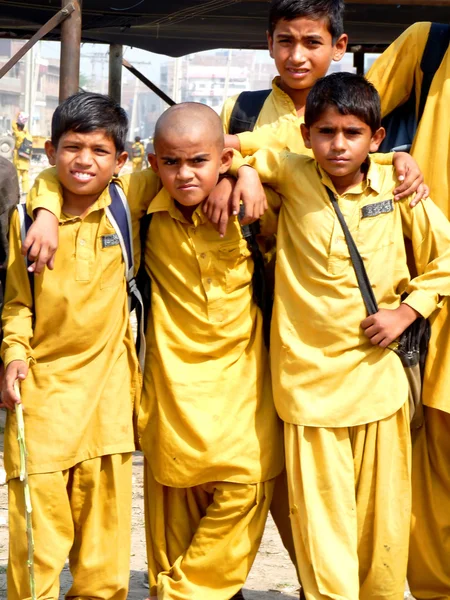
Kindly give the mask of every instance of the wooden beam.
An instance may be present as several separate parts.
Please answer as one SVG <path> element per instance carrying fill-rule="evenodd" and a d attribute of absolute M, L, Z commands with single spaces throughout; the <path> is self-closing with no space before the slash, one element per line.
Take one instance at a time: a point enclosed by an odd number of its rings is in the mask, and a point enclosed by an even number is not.
<path fill-rule="evenodd" d="M 39 41 L 68 17 L 75 9 L 74 2 L 69 2 L 37 31 L 35 35 L 25 44 L 19 50 L 0 70 L 0 80 L 35 44 Z"/>
<path fill-rule="evenodd" d="M 74 0 L 73 4 L 74 10 L 69 18 L 63 24 L 61 28 L 60 61 L 59 103 L 79 91 L 79 74 L 80 60 L 81 38 L 81 0 Z M 65 0 L 61 0 L 64 9 Z"/>
<path fill-rule="evenodd" d="M 171 106 L 176 104 L 170 97 L 161 90 L 139 71 L 134 67 L 127 61 L 124 58 L 122 61 L 122 65 L 126 68 L 148 87 L 165 102 Z"/>

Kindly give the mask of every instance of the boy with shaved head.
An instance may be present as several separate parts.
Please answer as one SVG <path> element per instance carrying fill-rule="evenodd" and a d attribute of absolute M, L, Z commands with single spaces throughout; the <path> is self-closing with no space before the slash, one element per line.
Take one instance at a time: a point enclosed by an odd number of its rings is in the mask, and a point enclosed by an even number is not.
<path fill-rule="evenodd" d="M 255 557 L 262 535 L 273 492 L 274 480 L 284 467 L 280 423 L 273 404 L 267 351 L 263 339 L 263 317 L 252 296 L 253 261 L 238 220 L 234 218 L 224 237 L 220 237 L 203 212 L 203 203 L 232 162 L 232 151 L 225 148 L 221 121 L 212 109 L 202 104 L 186 103 L 169 108 L 157 122 L 154 141 L 155 154 L 149 156 L 151 165 L 164 186 L 152 200 L 128 191 L 139 186 L 127 187 L 135 240 L 146 199 L 146 213 L 152 216 L 146 237 L 145 266 L 151 280 L 151 305 L 146 336 L 147 352 L 138 427 L 140 443 L 145 455 L 145 503 L 150 595 L 152 599 L 179 600 L 228 600 L 242 588 Z M 32 195 L 31 209 L 46 207 L 58 212 L 50 182 L 52 174 L 47 172 Z M 126 176 L 115 180 L 121 185 L 129 181 Z M 130 180 L 144 176 L 146 171 L 130 176 Z"/>
<path fill-rule="evenodd" d="M 203 213 L 202 204 L 231 163 L 232 152 L 225 148 L 220 118 L 206 105 L 189 103 L 172 107 L 161 116 L 155 130 L 155 154 L 150 156 L 151 167 L 159 174 L 164 187 L 148 208 L 153 215 L 147 239 L 146 266 L 152 278 L 152 306 L 147 337 L 148 350 L 139 425 L 140 440 L 146 457 L 145 477 L 146 519 L 151 597 L 168 599 L 227 600 L 242 587 L 258 549 L 273 491 L 273 480 L 282 469 L 283 461 L 279 426 L 273 405 L 267 355 L 263 340 L 262 315 L 252 299 L 253 262 L 238 221 L 234 220 L 225 237 L 221 239 Z"/>

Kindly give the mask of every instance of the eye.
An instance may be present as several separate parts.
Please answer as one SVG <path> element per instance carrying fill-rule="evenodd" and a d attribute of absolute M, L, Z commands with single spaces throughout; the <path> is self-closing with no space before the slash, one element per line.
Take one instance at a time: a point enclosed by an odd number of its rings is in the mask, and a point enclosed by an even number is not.
<path fill-rule="evenodd" d="M 361 130 L 357 129 L 348 129 L 346 132 L 347 135 L 350 136 L 358 136 L 362 134 Z"/>
<path fill-rule="evenodd" d="M 331 135 L 335 132 L 334 131 L 331 127 L 320 127 L 319 129 L 319 133 L 325 135 Z"/>
<path fill-rule="evenodd" d="M 322 44 L 319 40 L 311 39 L 309 40 L 307 40 L 306 45 L 310 47 L 318 47 L 322 45 Z"/>
<path fill-rule="evenodd" d="M 104 155 L 108 155 L 109 153 L 106 149 L 102 148 L 96 148 L 95 151 L 97 154 Z"/>
<path fill-rule="evenodd" d="M 203 157 L 197 157 L 193 159 L 193 163 L 195 164 L 204 163 L 202 162 L 207 162 L 207 159 Z"/>
<path fill-rule="evenodd" d="M 285 45 L 285 46 L 290 44 L 291 43 L 291 39 L 289 38 L 280 38 L 279 37 L 278 42 L 281 45 Z"/>
<path fill-rule="evenodd" d="M 164 159 L 163 164 L 165 165 L 172 166 L 176 164 L 176 159 Z"/>

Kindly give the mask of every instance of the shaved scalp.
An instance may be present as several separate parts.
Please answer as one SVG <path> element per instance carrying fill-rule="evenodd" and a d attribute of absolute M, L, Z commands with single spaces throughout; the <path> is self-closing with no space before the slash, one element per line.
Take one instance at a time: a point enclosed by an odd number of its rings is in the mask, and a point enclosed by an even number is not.
<path fill-rule="evenodd" d="M 155 126 L 154 141 L 155 151 L 159 140 L 169 138 L 174 139 L 185 137 L 201 138 L 206 144 L 216 144 L 221 151 L 224 147 L 224 141 L 223 126 L 220 118 L 214 110 L 205 104 L 190 102 L 186 102 L 172 106 L 160 116 Z"/>

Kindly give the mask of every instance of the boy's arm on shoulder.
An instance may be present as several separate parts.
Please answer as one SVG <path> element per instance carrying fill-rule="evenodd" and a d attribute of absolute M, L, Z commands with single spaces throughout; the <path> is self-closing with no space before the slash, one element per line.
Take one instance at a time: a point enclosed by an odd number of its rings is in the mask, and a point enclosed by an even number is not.
<path fill-rule="evenodd" d="M 381 97 L 382 115 L 387 115 L 394 109 L 404 103 L 410 96 L 415 80 L 415 75 L 419 73 L 421 60 L 431 26 L 430 22 L 415 23 L 395 40 L 375 62 L 365 77 L 375 86 Z"/>
<path fill-rule="evenodd" d="M 275 130 L 272 124 L 266 124 L 251 132 L 245 132 L 237 134 L 239 141 L 241 154 L 244 156 L 252 155 L 262 148 L 269 148 L 280 153 L 285 148 L 289 134 L 289 129 L 293 129 L 291 123 L 281 122 Z"/>
<path fill-rule="evenodd" d="M 1 354 L 5 367 L 14 360 L 28 361 L 32 356 L 30 341 L 33 335 L 33 327 L 32 323 L 34 310 L 32 296 L 24 258 L 21 253 L 21 240 L 19 216 L 17 210 L 12 213 L 9 240 L 9 254 L 7 276 L 2 316 L 3 338 Z"/>
<path fill-rule="evenodd" d="M 27 210 L 30 215 L 34 214 L 36 210 L 43 208 L 54 214 L 57 219 L 60 220 L 63 201 L 62 189 L 54 167 L 52 167 L 41 172 L 36 179 L 34 184 L 27 197 Z"/>
<path fill-rule="evenodd" d="M 426 318 L 437 308 L 441 308 L 442 298 L 450 295 L 450 223 L 440 209 L 430 199 L 411 210 L 409 206 L 409 199 L 407 198 L 397 204 L 402 216 L 403 234 L 411 240 L 418 275 L 411 280 L 407 288 L 408 296 L 406 303 L 417 311 Z"/>
<path fill-rule="evenodd" d="M 243 158 L 238 151 L 234 151 L 233 161 L 229 172 L 231 175 L 236 176 L 240 168 L 246 168 L 249 166 L 253 168 L 257 171 L 262 183 L 270 186 L 280 192 L 285 179 L 284 174 L 286 159 L 288 153 L 284 152 L 280 153 L 266 148 L 257 151 L 254 155 Z"/>
<path fill-rule="evenodd" d="M 151 202 L 161 189 L 162 185 L 160 179 L 150 167 L 139 172 L 128 174 L 117 178 L 117 182 L 122 188 L 127 198 L 133 220 L 137 221 L 146 213 Z"/>

